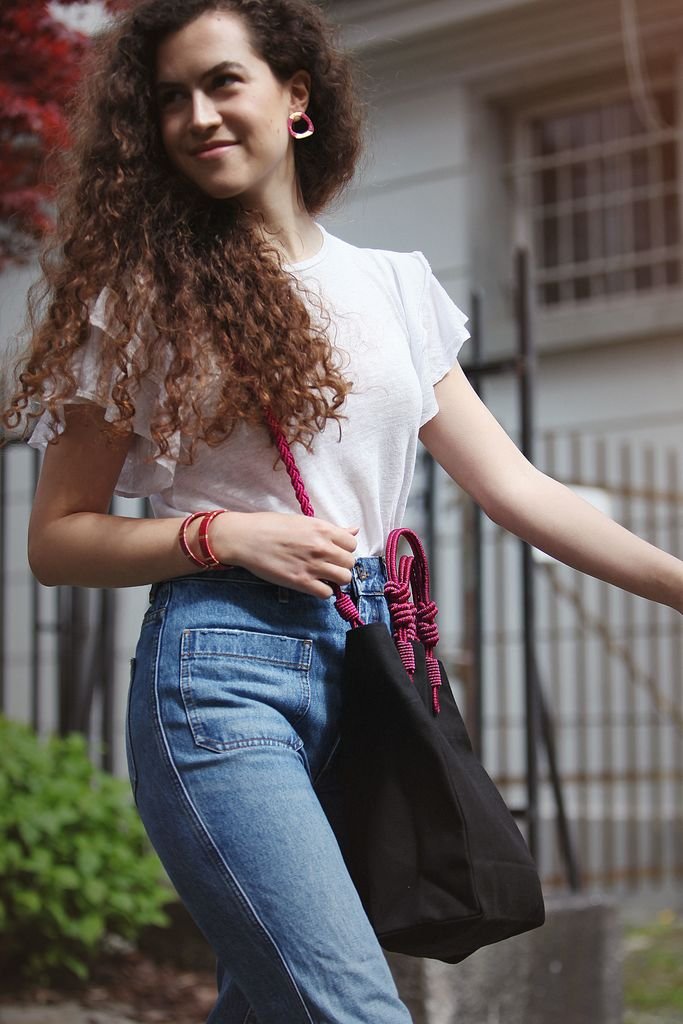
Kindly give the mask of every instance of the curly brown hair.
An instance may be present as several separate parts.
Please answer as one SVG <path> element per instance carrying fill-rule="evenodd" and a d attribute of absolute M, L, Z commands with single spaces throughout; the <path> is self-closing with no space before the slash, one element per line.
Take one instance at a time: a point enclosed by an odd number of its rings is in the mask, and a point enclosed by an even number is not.
<path fill-rule="evenodd" d="M 94 43 L 72 118 L 74 146 L 63 156 L 57 230 L 42 260 L 44 282 L 29 302 L 33 336 L 22 365 L 18 388 L 2 417 L 10 429 L 39 407 L 54 414 L 77 393 L 75 360 L 90 334 L 89 315 L 96 297 L 107 287 L 107 332 L 100 336 L 98 398 L 117 407 L 111 430 L 118 435 L 129 433 L 142 377 L 158 374 L 158 402 L 150 428 L 159 453 L 168 453 L 170 436 L 179 430 L 188 438 L 190 459 L 199 440 L 215 446 L 227 437 L 238 421 L 261 422 L 263 405 L 269 406 L 293 439 L 308 445 L 328 419 L 341 420 L 343 403 L 350 387 L 328 335 L 329 323 L 322 309 L 312 309 L 260 228 L 260 217 L 229 200 L 215 200 L 180 176 L 166 155 L 161 138 L 154 86 L 156 52 L 161 40 L 207 11 L 228 11 L 243 18 L 254 49 L 283 84 L 301 69 L 311 74 L 310 114 L 317 128 L 314 136 L 294 149 L 298 184 L 305 209 L 314 216 L 341 193 L 353 175 L 361 149 L 362 113 L 353 66 L 336 42 L 334 30 L 313 0 L 143 0 Z"/>

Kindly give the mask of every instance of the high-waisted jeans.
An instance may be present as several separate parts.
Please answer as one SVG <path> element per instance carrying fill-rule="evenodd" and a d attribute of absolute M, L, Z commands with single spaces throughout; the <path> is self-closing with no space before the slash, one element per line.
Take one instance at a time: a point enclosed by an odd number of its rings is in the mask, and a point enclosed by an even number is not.
<path fill-rule="evenodd" d="M 130 779 L 139 812 L 151 840 L 179 894 L 215 952 L 218 964 L 218 998 L 206 1024 L 410 1024 L 410 1015 L 400 999 L 382 953 L 345 866 L 335 834 L 342 828 L 337 757 L 342 685 L 341 670 L 346 628 L 330 600 L 324 600 L 266 583 L 243 569 L 228 569 L 154 584 L 136 650 L 128 704 L 126 741 Z M 383 562 L 375 558 L 357 560 L 350 589 L 364 621 L 386 621 Z"/>

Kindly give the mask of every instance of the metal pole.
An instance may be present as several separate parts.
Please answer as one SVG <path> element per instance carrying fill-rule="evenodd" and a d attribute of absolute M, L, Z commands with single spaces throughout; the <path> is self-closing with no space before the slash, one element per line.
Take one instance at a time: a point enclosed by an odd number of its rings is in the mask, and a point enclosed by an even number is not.
<path fill-rule="evenodd" d="M 60 736 L 64 736 L 69 732 L 68 711 L 68 681 L 72 677 L 71 666 L 71 651 L 69 647 L 70 633 L 70 599 L 72 592 L 69 587 L 59 586 L 57 590 L 57 658 L 58 666 L 57 679 L 58 691 L 57 695 L 58 711 L 58 732 Z"/>
<path fill-rule="evenodd" d="M 430 574 L 432 578 L 434 592 L 437 593 L 436 578 L 436 462 L 425 448 L 423 458 L 424 477 L 423 506 L 426 524 L 425 537 L 427 553 L 430 566 Z"/>
<path fill-rule="evenodd" d="M 535 598 L 533 557 L 531 546 L 522 542 L 523 637 L 525 691 L 528 846 L 532 855 L 538 864 L 540 855 L 538 745 L 539 726 L 535 671 Z M 536 377 L 536 355 L 532 333 L 529 258 L 527 250 L 519 249 L 516 254 L 517 310 L 519 353 L 518 386 L 521 420 L 521 450 L 529 460 L 533 462 L 534 412 L 533 405 Z"/>
<path fill-rule="evenodd" d="M 111 773 L 114 769 L 114 744 L 115 734 L 114 723 L 115 695 L 114 691 L 115 677 L 114 665 L 115 661 L 115 622 L 116 604 L 114 592 L 104 588 L 100 594 L 100 616 L 99 629 L 101 638 L 102 658 L 101 692 L 102 706 L 102 738 L 104 746 L 103 767 Z"/>
<path fill-rule="evenodd" d="M 84 687 L 82 651 L 87 632 L 85 591 L 77 587 L 59 586 L 58 593 L 59 694 L 58 698 L 59 712 L 59 734 L 63 736 L 70 732 L 79 730 L 80 724 L 79 716 Z"/>
<path fill-rule="evenodd" d="M 537 666 L 534 659 L 534 673 L 541 729 L 547 754 L 549 775 L 555 801 L 557 817 L 557 828 L 559 848 L 564 862 L 569 886 L 573 892 L 579 892 L 582 886 L 581 869 L 570 829 L 558 765 L 553 721 L 545 699 Z"/>

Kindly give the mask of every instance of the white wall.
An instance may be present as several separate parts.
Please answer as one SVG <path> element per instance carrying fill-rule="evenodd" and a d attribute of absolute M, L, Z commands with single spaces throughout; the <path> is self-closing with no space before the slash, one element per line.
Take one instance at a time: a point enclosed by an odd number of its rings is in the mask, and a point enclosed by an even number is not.
<path fill-rule="evenodd" d="M 467 100 L 462 90 L 447 81 L 423 82 L 411 71 L 409 76 L 405 71 L 391 81 L 391 88 L 378 89 L 371 105 L 367 163 L 342 208 L 323 219 L 329 228 L 354 244 L 401 251 L 423 250 L 443 284 L 463 307 L 469 291 L 470 229 L 468 210 L 470 164 L 467 141 Z"/>

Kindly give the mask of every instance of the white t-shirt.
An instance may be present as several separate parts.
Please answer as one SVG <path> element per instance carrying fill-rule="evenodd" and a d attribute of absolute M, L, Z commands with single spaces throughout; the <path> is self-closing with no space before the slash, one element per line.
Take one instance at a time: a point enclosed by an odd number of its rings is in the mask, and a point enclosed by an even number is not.
<path fill-rule="evenodd" d="M 435 278 L 422 253 L 403 254 L 355 247 L 321 229 L 324 243 L 317 255 L 287 268 L 311 291 L 320 294 L 331 317 L 331 342 L 345 352 L 344 373 L 354 384 L 343 409 L 341 428 L 333 421 L 316 437 L 310 453 L 297 444 L 292 449 L 317 516 L 344 527 L 360 526 L 356 553 L 359 557 L 382 554 L 389 531 L 401 524 L 413 476 L 419 428 L 439 411 L 433 386 L 449 372 L 468 333 L 464 326 L 467 320 Z M 245 512 L 266 510 L 291 513 L 300 511 L 289 479 L 281 463 L 273 470 L 274 450 L 267 429 L 238 424 L 230 437 L 216 448 L 200 444 L 192 466 L 177 462 L 183 439 L 173 436 L 169 455 L 153 457 L 150 425 L 158 383 L 150 378 L 135 397 L 134 440 L 117 483 L 116 493 L 127 497 L 148 496 L 156 517 L 184 516 L 191 511 L 224 508 Z M 104 293 L 91 310 L 91 337 L 75 362 L 79 384 L 75 400 L 100 402 L 96 393 L 98 340 L 106 329 Z M 42 448 L 50 435 L 51 417 L 46 412 L 37 422 L 29 444 Z M 113 420 L 117 407 L 110 405 L 106 415 Z"/>

